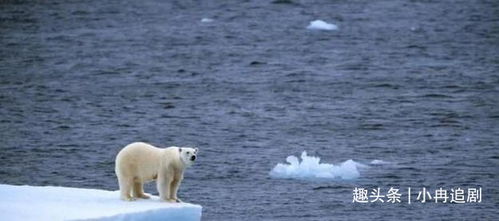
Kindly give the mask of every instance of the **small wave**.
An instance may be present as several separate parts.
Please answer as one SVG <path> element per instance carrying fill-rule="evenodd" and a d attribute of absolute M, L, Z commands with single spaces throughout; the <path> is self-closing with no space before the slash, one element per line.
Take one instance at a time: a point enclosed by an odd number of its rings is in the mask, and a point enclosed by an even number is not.
<path fill-rule="evenodd" d="M 422 95 L 422 97 L 427 98 L 452 98 L 452 96 L 441 94 L 432 93 L 428 94 Z"/>
<path fill-rule="evenodd" d="M 351 159 L 341 163 L 340 165 L 336 165 L 325 163 L 320 163 L 320 159 L 321 158 L 307 155 L 305 150 L 301 155 L 301 162 L 296 156 L 288 156 L 286 160 L 287 164 L 277 164 L 269 173 L 271 177 L 275 178 L 298 179 L 312 180 L 333 179 L 355 179 L 360 176 L 359 169 L 367 166 L 352 160 Z"/>
<path fill-rule="evenodd" d="M 381 165 L 392 164 L 391 162 L 380 160 L 374 159 L 376 160 L 372 160 L 370 163 L 370 164 L 375 165 Z"/>

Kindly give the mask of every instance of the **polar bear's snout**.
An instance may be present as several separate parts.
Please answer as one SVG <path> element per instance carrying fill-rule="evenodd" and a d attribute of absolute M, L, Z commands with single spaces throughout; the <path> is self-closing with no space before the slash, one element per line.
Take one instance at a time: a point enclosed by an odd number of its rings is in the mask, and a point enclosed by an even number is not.
<path fill-rule="evenodd" d="M 188 166 L 191 166 L 197 158 L 198 148 L 183 147 L 179 147 L 181 148 L 178 148 L 180 156 L 180 157 L 184 163 Z"/>

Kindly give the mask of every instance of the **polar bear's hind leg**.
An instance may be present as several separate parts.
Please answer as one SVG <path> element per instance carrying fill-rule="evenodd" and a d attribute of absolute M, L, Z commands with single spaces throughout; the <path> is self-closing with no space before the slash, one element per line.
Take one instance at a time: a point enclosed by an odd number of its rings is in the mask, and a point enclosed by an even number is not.
<path fill-rule="evenodd" d="M 122 178 L 118 178 L 119 185 L 120 189 L 120 197 L 121 199 L 126 201 L 130 201 L 134 200 L 130 194 L 132 189 L 132 185 L 133 181 L 131 180 L 126 180 Z"/>
<path fill-rule="evenodd" d="M 139 181 L 134 181 L 133 192 L 132 192 L 133 197 L 145 199 L 149 199 L 150 197 L 149 195 L 144 193 L 143 187 L 143 183 L 142 183 Z"/>

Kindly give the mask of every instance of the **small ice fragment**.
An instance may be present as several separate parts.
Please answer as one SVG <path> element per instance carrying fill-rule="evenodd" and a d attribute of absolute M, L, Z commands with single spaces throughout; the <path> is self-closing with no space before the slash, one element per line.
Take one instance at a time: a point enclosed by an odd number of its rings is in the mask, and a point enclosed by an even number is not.
<path fill-rule="evenodd" d="M 375 159 L 377 160 L 372 160 L 370 163 L 370 164 L 377 165 L 391 164 L 391 162 L 383 161 L 384 160 L 379 160 Z"/>
<path fill-rule="evenodd" d="M 314 30 L 326 30 L 330 31 L 332 30 L 336 30 L 339 28 L 334 24 L 327 23 L 324 21 L 320 20 L 316 20 L 311 22 L 310 23 L 307 27 L 307 29 Z"/>
<path fill-rule="evenodd" d="M 209 18 L 203 18 L 202 17 L 201 22 L 205 23 L 209 23 L 215 21 L 213 19 Z"/>

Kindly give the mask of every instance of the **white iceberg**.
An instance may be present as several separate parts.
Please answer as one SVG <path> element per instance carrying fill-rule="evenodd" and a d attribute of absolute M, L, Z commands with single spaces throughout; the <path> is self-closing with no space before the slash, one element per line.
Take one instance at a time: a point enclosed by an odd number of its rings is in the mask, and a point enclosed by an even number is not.
<path fill-rule="evenodd" d="M 46 186 L 42 187 L 34 186 L 19 186 L 0 184 L 0 216 L 1 220 L 21 220 L 25 221 L 34 220 L 40 221 L 47 220 L 53 221 L 62 220 L 153 220 L 196 221 L 201 219 L 202 210 L 202 206 L 186 203 L 173 203 L 161 202 L 158 197 L 154 196 L 150 199 L 127 202 L 119 200 L 119 191 L 110 191 L 91 189 Z"/>
<path fill-rule="evenodd" d="M 338 28 L 338 26 L 334 24 L 331 24 L 321 20 L 317 20 L 310 22 L 310 23 L 307 27 L 307 29 L 314 30 L 328 30 L 326 31 L 337 30 Z"/>
<path fill-rule="evenodd" d="M 336 179 L 338 178 L 343 179 L 355 179 L 360 176 L 359 169 L 360 168 L 368 166 L 356 162 L 350 159 L 338 165 L 324 163 L 320 163 L 320 158 L 307 155 L 305 150 L 301 155 L 301 163 L 298 158 L 294 156 L 288 156 L 286 160 L 289 164 L 277 164 L 269 173 L 272 178 L 285 178 L 298 179 L 313 180 Z"/>

